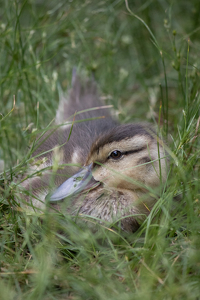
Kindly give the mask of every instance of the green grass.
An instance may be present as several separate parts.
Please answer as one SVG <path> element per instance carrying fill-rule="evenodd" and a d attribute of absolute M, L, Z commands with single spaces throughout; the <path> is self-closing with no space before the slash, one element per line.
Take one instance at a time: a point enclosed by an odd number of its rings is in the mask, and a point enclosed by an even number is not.
<path fill-rule="evenodd" d="M 124 1 L 49 1 L 1 1 L 0 20 L 0 157 L 5 167 L 1 168 L 0 187 L 1 214 L 0 224 L 0 299 L 7 299 L 149 299 L 200 299 L 200 182 L 199 159 L 200 151 L 199 132 L 200 98 L 199 94 L 200 84 L 200 23 L 199 19 L 200 5 L 198 0 L 186 1 L 129 1 L 129 9 Z M 81 227 L 73 222 L 67 214 L 45 212 L 42 217 L 26 215 L 16 204 L 14 199 L 17 189 L 14 178 L 21 176 L 26 168 L 28 160 L 28 148 L 38 132 L 47 127 L 54 117 L 59 97 L 59 89 L 67 90 L 70 86 L 72 68 L 76 66 L 88 74 L 95 71 L 95 76 L 104 97 L 109 104 L 113 104 L 121 122 L 146 121 L 157 123 L 171 150 L 171 165 L 165 190 L 149 216 L 136 233 L 130 234 L 115 232 L 99 226 L 99 232 L 95 235 L 87 228 Z M 177 195 L 182 195 L 178 202 L 172 198 Z"/>

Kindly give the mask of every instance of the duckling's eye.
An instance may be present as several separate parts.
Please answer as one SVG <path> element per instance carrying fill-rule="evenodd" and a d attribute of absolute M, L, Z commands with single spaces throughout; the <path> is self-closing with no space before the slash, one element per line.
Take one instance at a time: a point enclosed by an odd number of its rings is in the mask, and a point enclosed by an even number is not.
<path fill-rule="evenodd" d="M 122 157 L 122 153 L 118 150 L 114 150 L 110 155 L 109 157 L 110 157 L 115 160 L 120 159 Z"/>

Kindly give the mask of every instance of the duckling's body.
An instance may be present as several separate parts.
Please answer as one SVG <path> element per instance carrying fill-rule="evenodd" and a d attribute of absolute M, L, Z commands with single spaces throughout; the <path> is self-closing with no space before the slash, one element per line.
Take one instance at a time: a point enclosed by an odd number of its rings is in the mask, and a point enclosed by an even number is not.
<path fill-rule="evenodd" d="M 99 98 L 94 80 L 89 80 L 82 84 L 78 76 L 74 74 L 72 82 L 72 87 L 68 99 L 62 97 L 56 115 L 56 125 L 63 124 L 50 134 L 49 130 L 38 142 L 39 146 L 34 152 L 37 161 L 43 160 L 40 165 L 32 169 L 36 171 L 53 166 L 53 171 L 45 170 L 42 175 L 31 178 L 22 183 L 23 187 L 33 195 L 25 198 L 27 202 L 38 208 L 43 208 L 46 197 L 52 202 L 63 199 L 72 194 L 72 201 L 68 210 L 71 215 L 87 215 L 111 223 L 121 219 L 121 228 L 131 232 L 137 229 L 138 223 L 133 215 L 137 214 L 137 220 L 143 219 L 144 215 L 148 215 L 156 200 L 156 196 L 149 196 L 148 189 L 159 188 L 161 180 L 160 176 L 162 168 L 162 180 L 166 178 L 166 167 L 163 148 L 160 144 L 159 153 L 155 134 L 148 125 L 138 124 L 119 125 L 112 118 L 108 108 L 98 108 L 103 105 Z M 75 174 L 81 169 L 77 165 L 85 167 L 87 174 L 92 173 L 92 178 L 82 187 L 84 180 L 80 181 L 80 188 L 73 188 L 71 194 L 68 187 L 80 176 Z M 94 109 L 77 114 L 75 113 L 97 107 Z M 57 189 L 51 195 L 47 196 L 53 189 Z M 94 120 L 80 121 L 91 118 Z M 85 178 L 89 176 L 83 172 Z"/>

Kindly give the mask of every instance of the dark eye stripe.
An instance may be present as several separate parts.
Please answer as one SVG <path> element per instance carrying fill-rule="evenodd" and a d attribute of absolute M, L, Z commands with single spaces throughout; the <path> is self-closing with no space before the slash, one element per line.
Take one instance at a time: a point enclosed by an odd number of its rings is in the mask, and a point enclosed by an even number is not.
<path fill-rule="evenodd" d="M 108 158 L 108 159 L 111 158 L 115 160 L 116 160 L 120 159 L 123 155 L 127 155 L 139 152 L 147 148 L 145 147 L 147 146 L 140 148 L 124 152 L 122 152 L 118 150 L 116 150 L 112 151 Z"/>
<path fill-rule="evenodd" d="M 146 146 L 136 149 L 124 152 L 121 153 L 124 155 L 126 155 L 136 153 L 146 149 Z"/>

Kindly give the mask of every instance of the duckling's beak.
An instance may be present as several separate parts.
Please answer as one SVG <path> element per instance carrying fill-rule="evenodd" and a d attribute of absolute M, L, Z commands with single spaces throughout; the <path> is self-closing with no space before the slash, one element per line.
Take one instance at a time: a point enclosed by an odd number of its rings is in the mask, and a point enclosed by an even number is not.
<path fill-rule="evenodd" d="M 61 200 L 67 197 L 72 196 L 82 191 L 83 191 L 96 188 L 100 183 L 100 182 L 95 181 L 92 175 L 92 170 L 93 164 L 91 163 L 90 165 L 85 167 L 80 171 L 71 177 L 58 187 L 54 192 L 47 195 L 46 198 L 49 202 L 57 201 Z"/>

